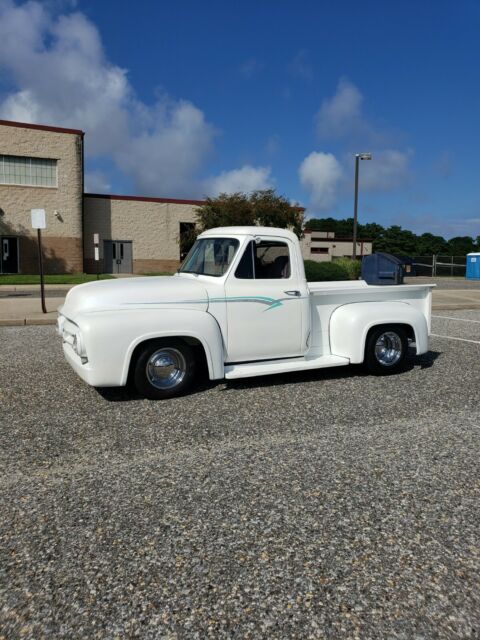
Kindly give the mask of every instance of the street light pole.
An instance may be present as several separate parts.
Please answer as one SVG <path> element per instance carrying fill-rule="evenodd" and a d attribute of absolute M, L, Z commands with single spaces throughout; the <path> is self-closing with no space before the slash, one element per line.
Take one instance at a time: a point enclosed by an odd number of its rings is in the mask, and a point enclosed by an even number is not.
<path fill-rule="evenodd" d="M 357 230 L 358 216 L 358 196 L 359 174 L 359 160 L 372 160 L 372 153 L 356 153 L 355 156 L 355 179 L 354 202 L 354 211 L 353 234 L 353 242 L 352 259 L 356 261 Z"/>

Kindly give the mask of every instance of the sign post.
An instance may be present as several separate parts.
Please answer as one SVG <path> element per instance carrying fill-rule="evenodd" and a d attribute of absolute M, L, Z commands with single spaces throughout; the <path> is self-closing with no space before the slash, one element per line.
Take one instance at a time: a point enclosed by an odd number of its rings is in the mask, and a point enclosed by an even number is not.
<path fill-rule="evenodd" d="M 47 313 L 45 301 L 44 276 L 43 261 L 43 255 L 41 237 L 41 229 L 46 229 L 46 224 L 45 209 L 31 209 L 31 218 L 32 228 L 37 230 L 38 247 L 39 265 L 41 296 L 41 304 L 43 313 Z"/>
<path fill-rule="evenodd" d="M 94 258 L 96 262 L 96 271 L 97 281 L 99 278 L 99 235 L 100 234 L 97 233 L 93 234 L 94 242 Z"/>

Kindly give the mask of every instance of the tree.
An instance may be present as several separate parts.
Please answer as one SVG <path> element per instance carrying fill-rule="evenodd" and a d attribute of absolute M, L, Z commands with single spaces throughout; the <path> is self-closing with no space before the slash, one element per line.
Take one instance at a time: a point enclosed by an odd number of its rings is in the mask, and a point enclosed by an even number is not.
<path fill-rule="evenodd" d="M 436 255 L 448 252 L 448 244 L 442 236 L 436 236 L 430 233 L 424 233 L 417 238 L 416 254 L 421 256 Z"/>
<path fill-rule="evenodd" d="M 414 255 L 416 247 L 416 237 L 414 233 L 408 230 L 404 230 L 400 225 L 393 225 L 385 230 L 381 237 L 376 240 L 374 244 L 374 250 L 400 255 Z"/>
<path fill-rule="evenodd" d="M 474 252 L 476 248 L 473 238 L 469 236 L 462 237 L 457 237 L 451 238 L 448 242 L 448 251 L 449 255 L 465 255 L 471 252 Z"/>
<path fill-rule="evenodd" d="M 225 226 L 250 226 L 257 225 L 271 227 L 290 228 L 300 238 L 302 234 L 304 215 L 304 208 L 292 206 L 284 196 L 277 195 L 273 189 L 253 191 L 250 195 L 242 193 L 227 194 L 223 193 L 214 198 L 207 198 L 206 203 L 196 210 L 198 226 L 201 231 L 211 228 Z"/>
<path fill-rule="evenodd" d="M 353 233 L 353 218 L 343 219 L 336 219 L 329 217 L 330 218 L 316 219 L 309 219 L 306 223 L 306 227 L 314 231 L 333 231 L 338 238 L 352 237 Z M 361 225 L 359 225 L 358 229 L 359 233 Z"/>

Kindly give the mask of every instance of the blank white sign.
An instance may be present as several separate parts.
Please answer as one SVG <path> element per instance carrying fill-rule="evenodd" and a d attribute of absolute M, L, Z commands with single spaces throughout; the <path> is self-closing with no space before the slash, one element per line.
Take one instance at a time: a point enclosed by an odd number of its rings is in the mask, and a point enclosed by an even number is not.
<path fill-rule="evenodd" d="M 99 261 L 99 250 L 98 246 L 95 246 L 94 249 L 94 257 L 95 261 Z"/>
<path fill-rule="evenodd" d="M 31 223 L 33 229 L 46 229 L 46 215 L 44 209 L 31 209 Z"/>

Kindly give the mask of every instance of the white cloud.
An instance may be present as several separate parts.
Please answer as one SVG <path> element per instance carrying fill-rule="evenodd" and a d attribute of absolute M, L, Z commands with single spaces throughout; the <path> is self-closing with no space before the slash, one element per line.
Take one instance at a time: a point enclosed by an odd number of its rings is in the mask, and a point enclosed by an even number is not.
<path fill-rule="evenodd" d="M 85 191 L 89 193 L 105 193 L 110 191 L 111 186 L 107 176 L 101 171 L 87 171 L 85 174 Z"/>
<path fill-rule="evenodd" d="M 330 153 L 318 152 L 312 152 L 303 160 L 299 168 L 299 175 L 301 183 L 310 194 L 311 202 L 313 206 L 319 210 L 326 210 L 333 206 L 336 200 L 339 187 L 343 177 L 343 169 L 341 165 L 334 155 Z"/>
<path fill-rule="evenodd" d="M 216 130 L 207 121 L 202 111 L 187 101 L 176 101 L 161 96 L 153 106 L 143 103 L 136 97 L 125 70 L 111 63 L 106 57 L 97 28 L 81 12 L 54 17 L 38 1 L 17 5 L 10 0 L 0 0 L 0 70 L 17 89 L 0 99 L 0 116 L 9 119 L 81 128 L 86 131 L 86 153 L 91 156 L 107 155 L 131 178 L 135 189 L 149 194 L 190 195 L 201 185 L 198 173 L 212 146 Z"/>
<path fill-rule="evenodd" d="M 412 151 L 403 152 L 396 150 L 382 150 L 372 153 L 372 160 L 366 161 L 361 161 L 360 177 L 362 190 L 373 191 L 389 191 L 397 188 L 406 182 L 409 176 L 409 161 L 412 155 Z"/>
<path fill-rule="evenodd" d="M 325 99 L 315 117 L 317 135 L 321 139 L 343 139 L 349 144 L 355 146 L 357 151 L 370 151 L 374 148 L 382 147 L 392 144 L 393 138 L 398 137 L 398 133 L 378 128 L 367 119 L 363 112 L 364 97 L 358 88 L 346 78 L 341 78 L 338 83 L 335 94 L 330 98 Z"/>
<path fill-rule="evenodd" d="M 320 137 L 344 137 L 359 129 L 364 127 L 361 111 L 363 99 L 363 96 L 355 85 L 346 79 L 340 79 L 336 92 L 333 97 L 323 101 L 316 117 L 317 131 Z"/>
<path fill-rule="evenodd" d="M 273 187 L 273 181 L 270 167 L 254 167 L 250 165 L 244 165 L 243 167 L 229 171 L 225 171 L 218 175 L 207 180 L 205 184 L 205 190 L 208 196 L 218 195 L 220 193 L 250 192 L 261 189 L 267 189 Z"/>
<path fill-rule="evenodd" d="M 199 193 L 199 181 L 196 176 L 211 148 L 214 128 L 206 122 L 203 112 L 187 101 L 157 104 L 157 113 L 151 125 L 145 130 L 132 137 L 128 146 L 115 153 L 118 166 L 133 179 L 136 189 L 141 192 L 154 193 L 159 191 L 171 194 L 183 194 L 190 195 L 194 192 Z"/>
<path fill-rule="evenodd" d="M 302 162 L 299 168 L 300 182 L 309 194 L 311 205 L 318 210 L 328 210 L 335 206 L 339 197 L 352 191 L 354 177 L 353 154 L 345 155 L 340 162 L 334 154 L 322 152 L 311 152 Z M 410 150 L 406 152 L 395 150 L 381 150 L 373 152 L 371 161 L 360 161 L 360 187 L 362 192 L 374 192 L 395 190 L 406 183 L 410 179 L 409 165 L 410 159 L 413 154 Z"/>

